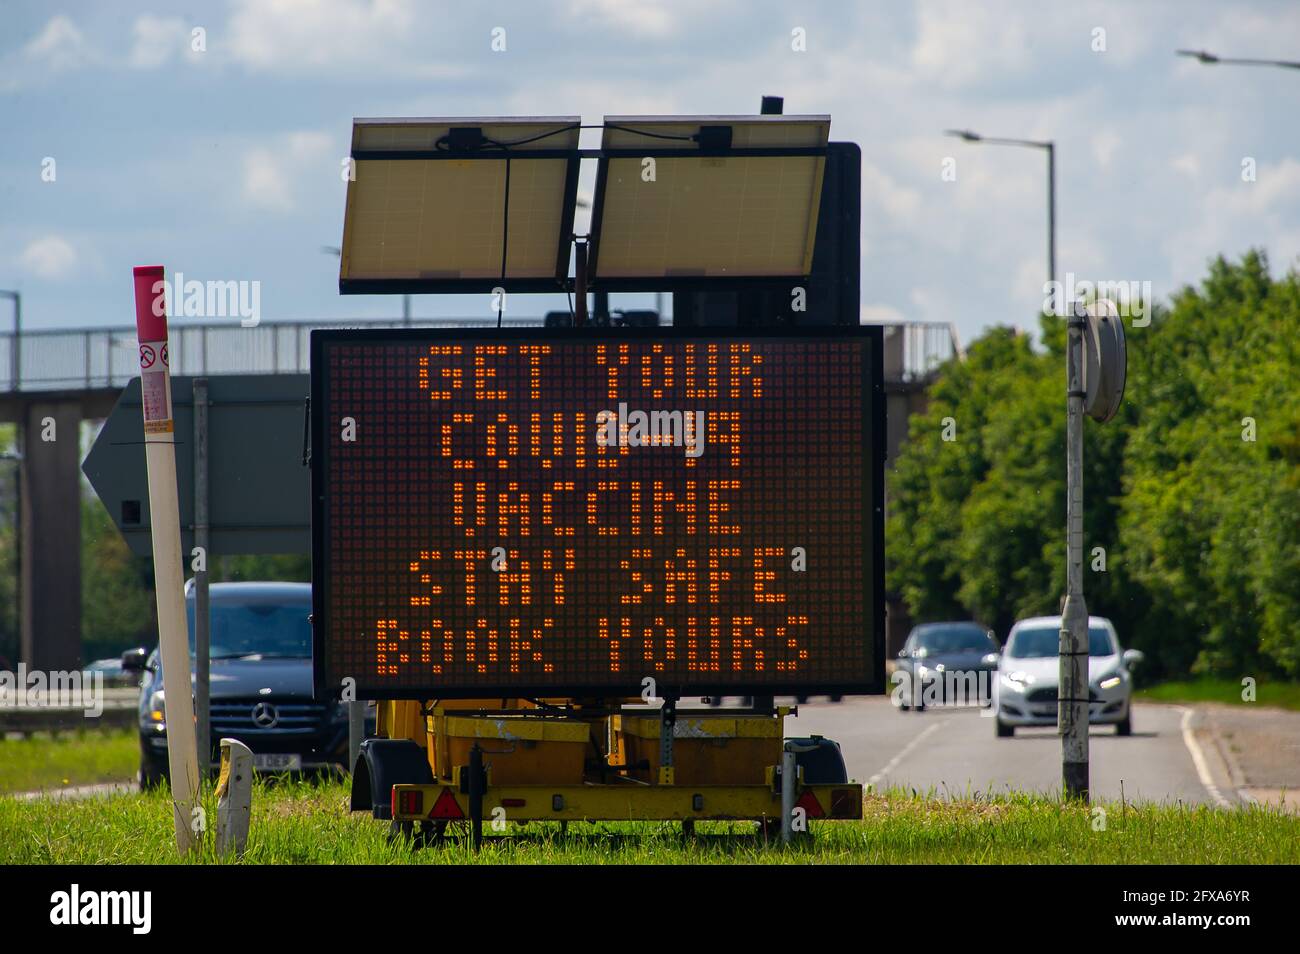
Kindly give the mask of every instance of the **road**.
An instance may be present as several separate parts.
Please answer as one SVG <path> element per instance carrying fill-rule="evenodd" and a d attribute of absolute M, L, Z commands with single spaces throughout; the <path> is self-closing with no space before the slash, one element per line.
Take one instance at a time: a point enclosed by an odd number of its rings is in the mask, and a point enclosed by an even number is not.
<path fill-rule="evenodd" d="M 1011 790 L 1060 794 L 1060 740 L 1054 728 L 1017 730 L 1014 739 L 996 739 L 992 720 L 976 709 L 933 709 L 903 712 L 892 707 L 888 696 L 851 698 L 837 704 L 815 701 L 798 707 L 798 716 L 786 721 L 786 736 L 821 734 L 840 742 L 851 777 L 880 789 L 897 786 L 944 796 L 960 796 L 973 792 L 1000 794 Z M 1091 794 L 1101 800 L 1120 800 L 1137 801 L 1204 803 L 1226 807 L 1242 802 L 1201 713 L 1178 706 L 1134 704 L 1133 736 L 1119 739 L 1111 727 L 1094 727 L 1090 735 Z"/>

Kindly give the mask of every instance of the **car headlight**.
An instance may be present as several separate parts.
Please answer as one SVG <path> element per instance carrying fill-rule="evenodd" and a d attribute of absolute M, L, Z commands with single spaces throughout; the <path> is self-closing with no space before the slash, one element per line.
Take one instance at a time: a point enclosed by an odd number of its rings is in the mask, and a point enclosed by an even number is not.
<path fill-rule="evenodd" d="M 1004 685 L 1016 691 L 1024 691 L 1033 681 L 1033 677 L 1022 671 L 1014 671 L 1014 672 L 1003 674 L 1002 679 Z"/>
<path fill-rule="evenodd" d="M 1120 684 L 1122 680 L 1118 674 L 1102 679 L 1099 683 L 1099 688 L 1105 690 L 1114 688 Z"/>
<path fill-rule="evenodd" d="M 149 722 L 158 726 L 162 727 L 164 723 L 165 713 L 165 702 L 164 691 L 160 689 L 153 692 L 149 699 L 147 717 Z"/>

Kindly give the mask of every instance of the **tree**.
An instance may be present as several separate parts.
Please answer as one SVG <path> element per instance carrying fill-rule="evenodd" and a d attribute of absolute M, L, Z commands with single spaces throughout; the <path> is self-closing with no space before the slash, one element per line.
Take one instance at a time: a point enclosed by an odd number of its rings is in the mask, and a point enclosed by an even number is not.
<path fill-rule="evenodd" d="M 1271 280 L 1264 255 L 1252 252 L 1236 265 L 1217 259 L 1201 289 L 1185 288 L 1143 328 L 1129 327 L 1129 382 L 1119 415 L 1105 426 L 1085 424 L 1085 590 L 1091 612 L 1114 619 L 1126 643 L 1147 651 L 1146 675 L 1300 673 L 1300 397 L 1300 276 Z M 887 532 L 888 582 L 920 620 L 967 615 L 1004 631 L 1019 616 L 1058 612 L 1065 581 L 1064 322 L 1045 315 L 1040 351 L 1004 327 L 992 329 L 970 346 L 967 361 L 945 365 L 935 382 L 928 411 L 915 417 L 893 475 Z M 956 422 L 956 440 L 943 441 L 943 420 Z"/>

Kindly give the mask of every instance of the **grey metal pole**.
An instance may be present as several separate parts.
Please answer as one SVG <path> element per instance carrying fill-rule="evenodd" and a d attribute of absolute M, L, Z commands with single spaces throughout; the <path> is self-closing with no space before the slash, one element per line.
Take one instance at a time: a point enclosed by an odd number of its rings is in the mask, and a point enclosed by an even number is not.
<path fill-rule="evenodd" d="M 1088 614 L 1083 592 L 1083 423 L 1085 392 L 1083 384 L 1083 332 L 1086 320 L 1083 302 L 1073 302 L 1068 305 L 1067 377 L 1067 593 L 1062 612 L 1059 653 L 1058 725 L 1062 740 L 1062 784 L 1065 797 L 1086 800 L 1089 796 L 1089 712 L 1087 667 L 1089 654 Z"/>
<path fill-rule="evenodd" d="M 1049 283 L 1056 281 L 1056 254 L 1055 195 L 1055 174 L 1054 143 L 1049 141 L 1046 145 L 1048 161 L 1048 261 Z M 1059 306 L 1062 302 L 1053 302 L 1057 307 L 1056 314 L 1060 314 Z M 1059 288 L 1057 294 L 1064 294 Z"/>
<path fill-rule="evenodd" d="M 361 745 L 364 739 L 364 722 L 366 707 L 366 702 L 361 700 L 355 700 L 347 703 L 349 738 L 349 761 L 348 772 L 354 772 L 357 764 Z"/>
<path fill-rule="evenodd" d="M 796 753 L 792 743 L 786 742 L 782 753 L 781 774 L 781 791 L 782 815 L 781 836 L 783 844 L 788 845 L 793 841 L 793 813 L 795 806 L 795 795 L 797 768 Z"/>
<path fill-rule="evenodd" d="M 200 377 L 193 384 L 194 440 L 194 545 L 202 550 L 201 569 L 195 571 L 195 685 L 198 751 L 201 785 L 210 767 L 210 616 L 208 560 L 209 537 L 208 448 L 208 381 Z"/>
<path fill-rule="evenodd" d="M 411 300 L 409 295 L 402 295 L 402 310 L 403 324 L 408 327 L 411 323 Z"/>

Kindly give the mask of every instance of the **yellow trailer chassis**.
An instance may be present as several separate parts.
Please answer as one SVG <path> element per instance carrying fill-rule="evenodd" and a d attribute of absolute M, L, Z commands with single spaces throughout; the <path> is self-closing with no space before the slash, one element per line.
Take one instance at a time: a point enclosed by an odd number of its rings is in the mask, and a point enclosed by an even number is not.
<path fill-rule="evenodd" d="M 679 711 L 625 702 L 608 706 L 557 701 L 473 700 L 442 702 L 395 700 L 377 702 L 377 735 L 396 742 L 406 763 L 400 770 L 384 769 L 380 739 L 365 746 L 354 777 L 353 806 L 391 820 L 395 830 L 443 830 L 451 822 L 467 822 L 477 846 L 485 823 L 496 833 L 508 824 L 544 821 L 679 821 L 688 832 L 696 821 L 755 821 L 775 835 L 785 821 L 787 830 L 806 831 L 809 821 L 861 819 L 864 788 L 837 771 L 811 770 L 810 778 L 791 752 L 808 750 L 783 737 L 784 717 L 792 711 L 783 707 L 766 712 L 725 709 Z M 792 767 L 792 784 L 783 778 L 783 766 Z"/>

